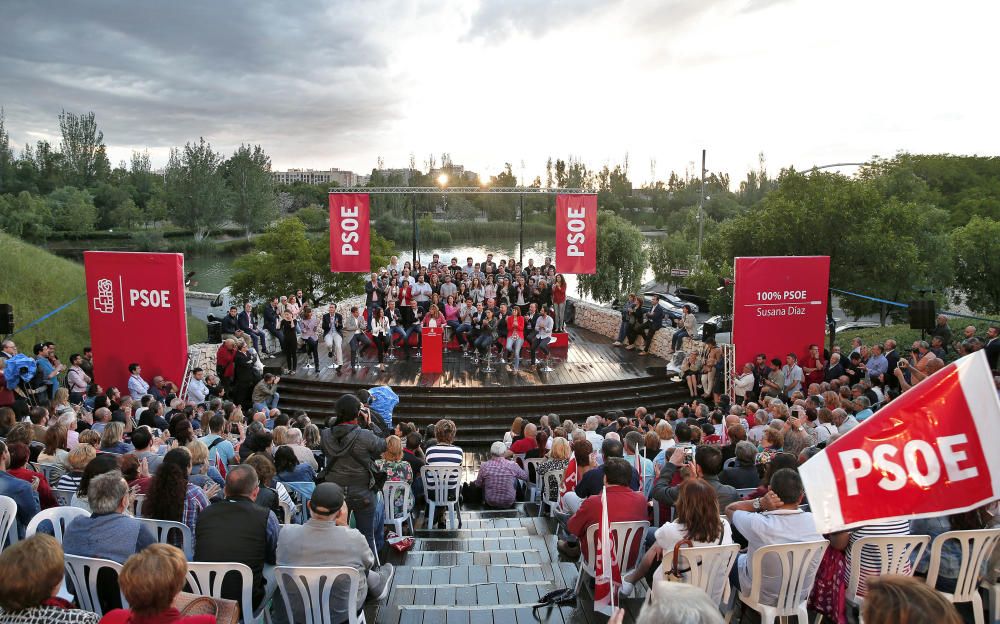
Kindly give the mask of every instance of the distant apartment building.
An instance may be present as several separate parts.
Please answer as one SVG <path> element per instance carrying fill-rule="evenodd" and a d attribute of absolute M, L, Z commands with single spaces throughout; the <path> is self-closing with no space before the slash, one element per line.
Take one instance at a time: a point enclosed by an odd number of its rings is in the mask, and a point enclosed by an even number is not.
<path fill-rule="evenodd" d="M 281 184 L 289 184 L 297 182 L 303 182 L 309 184 L 335 184 L 341 187 L 351 187 L 362 186 L 368 183 L 369 176 L 334 168 L 327 170 L 321 170 L 292 168 L 285 171 L 274 171 L 272 174 L 275 182 Z"/>

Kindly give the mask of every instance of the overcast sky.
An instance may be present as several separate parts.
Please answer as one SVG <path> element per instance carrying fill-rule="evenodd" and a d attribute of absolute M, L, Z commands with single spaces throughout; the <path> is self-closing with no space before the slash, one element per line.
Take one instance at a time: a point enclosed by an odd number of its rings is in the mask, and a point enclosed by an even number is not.
<path fill-rule="evenodd" d="M 543 172 L 546 157 L 578 157 L 594 168 L 628 159 L 635 184 L 649 182 L 651 158 L 658 178 L 691 168 L 706 147 L 709 169 L 727 171 L 738 181 L 763 151 L 769 170 L 863 160 L 900 151 L 996 154 L 999 146 L 997 25 L 1000 21 L 1000 1 L 643 0 L 488 0 L 273 2 L 61 2 L 5 0 L 0 9 L 0 102 L 16 145 L 46 137 L 57 142 L 59 110 L 96 113 L 114 164 L 136 149 L 148 149 L 156 165 L 163 165 L 169 148 L 203 136 L 226 154 L 242 142 L 263 144 L 276 167 L 342 168 L 368 173 L 382 156 L 387 167 L 406 167 L 412 152 L 420 168 L 429 154 L 450 153 L 452 160 L 476 171 L 496 171 L 509 161 L 519 176 L 523 160 L 528 178 Z"/>

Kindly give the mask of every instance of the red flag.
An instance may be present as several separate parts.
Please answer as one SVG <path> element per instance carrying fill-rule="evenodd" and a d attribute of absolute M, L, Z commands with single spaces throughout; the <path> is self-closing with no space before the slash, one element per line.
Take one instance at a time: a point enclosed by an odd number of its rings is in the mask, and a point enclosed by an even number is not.
<path fill-rule="evenodd" d="M 1000 453 L 986 448 L 1000 439 L 1000 402 L 984 352 L 979 351 L 952 363 L 904 393 L 801 466 L 800 471 L 810 506 L 820 532 L 827 533 L 874 522 L 940 516 L 970 510 L 1000 498 Z"/>
<path fill-rule="evenodd" d="M 330 222 L 330 252 L 331 272 L 358 272 L 367 273 L 370 269 L 369 195 L 361 193 L 329 193 Z"/>
<path fill-rule="evenodd" d="M 611 616 L 617 604 L 617 595 L 622 582 L 620 564 L 616 559 L 615 547 L 612 536 L 608 514 L 606 486 L 602 491 L 601 495 L 602 515 L 595 543 L 595 576 L 594 605 L 595 611 Z"/>
<path fill-rule="evenodd" d="M 560 486 L 558 503 L 561 510 L 565 512 L 566 510 L 563 505 L 563 498 L 568 491 L 575 490 L 577 483 L 577 465 L 575 457 L 571 457 L 565 470 L 563 480 Z"/>
<path fill-rule="evenodd" d="M 556 265 L 562 274 L 595 274 L 597 264 L 597 194 L 558 194 L 556 198 Z"/>

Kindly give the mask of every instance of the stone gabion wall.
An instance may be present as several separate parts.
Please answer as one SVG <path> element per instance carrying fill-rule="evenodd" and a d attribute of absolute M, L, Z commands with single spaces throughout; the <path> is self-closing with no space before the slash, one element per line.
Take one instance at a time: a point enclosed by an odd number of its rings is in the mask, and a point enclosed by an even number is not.
<path fill-rule="evenodd" d="M 574 299 L 575 311 L 574 325 L 613 339 L 617 338 L 621 320 L 621 314 L 619 310 Z M 665 359 L 670 359 L 670 341 L 673 334 L 676 330 L 672 328 L 664 328 L 655 334 L 651 351 L 654 354 Z M 692 342 L 696 348 L 700 349 L 703 344 L 699 341 Z"/>

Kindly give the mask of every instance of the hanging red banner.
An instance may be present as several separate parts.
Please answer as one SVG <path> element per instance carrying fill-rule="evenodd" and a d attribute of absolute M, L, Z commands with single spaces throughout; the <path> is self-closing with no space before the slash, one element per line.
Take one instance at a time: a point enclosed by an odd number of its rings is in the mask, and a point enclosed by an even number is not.
<path fill-rule="evenodd" d="M 330 223 L 330 272 L 353 272 L 368 273 L 370 269 L 370 250 L 369 195 L 362 193 L 329 193 Z"/>
<path fill-rule="evenodd" d="M 558 194 L 556 198 L 556 267 L 559 272 L 565 274 L 595 274 L 597 265 L 597 194 Z"/>
<path fill-rule="evenodd" d="M 985 354 L 982 350 L 957 360 L 903 393 L 798 468 L 819 533 L 829 533 L 875 522 L 945 516 L 970 510 L 1000 498 L 1000 456 L 995 449 L 995 441 L 1000 438 L 1000 404 Z"/>

